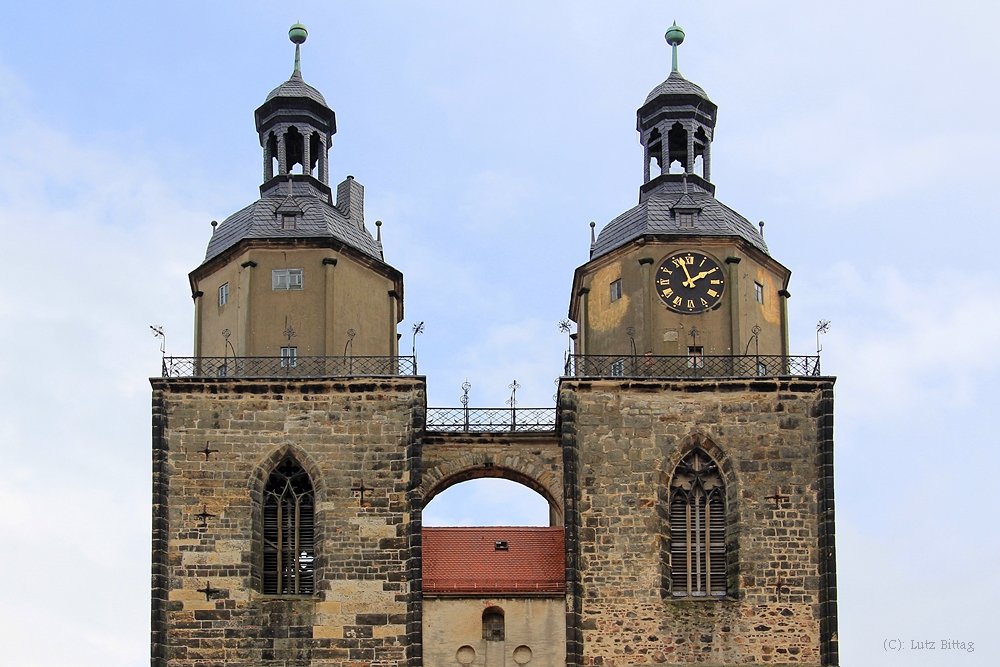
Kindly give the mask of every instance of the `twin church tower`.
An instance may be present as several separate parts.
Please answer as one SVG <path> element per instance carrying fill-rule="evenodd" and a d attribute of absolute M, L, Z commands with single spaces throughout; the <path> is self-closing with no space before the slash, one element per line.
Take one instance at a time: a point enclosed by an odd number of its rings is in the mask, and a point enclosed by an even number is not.
<path fill-rule="evenodd" d="M 331 188 L 328 161 L 337 119 L 320 92 L 303 81 L 299 52 L 307 31 L 297 23 L 288 33 L 295 46 L 295 70 L 254 113 L 264 159 L 260 199 L 215 227 L 204 261 L 189 276 L 196 309 L 193 357 L 168 357 L 153 384 L 152 666 L 262 665 L 549 667 L 596 665 L 838 665 L 833 478 L 833 378 L 821 374 L 818 357 L 789 355 L 787 312 L 789 270 L 770 257 L 760 229 L 716 199 L 710 164 L 718 108 L 701 88 L 680 76 L 676 55 L 685 33 L 675 25 L 667 31 L 674 69 L 637 110 L 645 172 L 638 205 L 609 222 L 592 240 L 590 257 L 574 274 L 569 309 L 578 328 L 553 409 L 427 408 L 426 379 L 398 348 L 397 324 L 403 319 L 403 275 L 385 261 L 379 234 L 364 221 L 363 187 L 350 176 Z M 526 485 L 543 496 L 551 508 L 548 527 L 423 528 L 422 510 L 437 494 L 458 482 L 497 476 Z"/>

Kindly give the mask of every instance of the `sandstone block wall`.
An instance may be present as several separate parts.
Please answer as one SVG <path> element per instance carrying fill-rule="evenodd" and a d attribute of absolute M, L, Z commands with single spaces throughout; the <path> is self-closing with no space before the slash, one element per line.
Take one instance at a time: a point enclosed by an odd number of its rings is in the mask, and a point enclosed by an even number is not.
<path fill-rule="evenodd" d="M 439 598 L 426 599 L 424 603 L 424 665 L 437 667 L 563 667 L 565 663 L 565 600 L 561 595 L 557 597 Z M 505 620 L 505 637 L 503 642 L 488 642 L 483 638 L 482 617 L 487 609 L 501 609 Z"/>
<path fill-rule="evenodd" d="M 743 664 L 804 665 L 837 664 L 832 479 L 832 378 L 818 378 L 801 381 L 737 381 L 701 380 L 670 382 L 563 381 L 560 392 L 563 443 L 565 463 L 568 583 L 568 665 L 692 664 Z M 726 483 L 728 584 L 726 599 L 676 599 L 669 593 L 669 480 L 676 463 L 698 446 L 719 462 Z M 768 500 L 777 491 L 788 499 Z"/>
<path fill-rule="evenodd" d="M 194 665 L 419 665 L 420 595 L 409 584 L 419 571 L 419 521 L 409 522 L 419 476 L 419 436 L 423 427 L 425 386 L 422 378 L 315 381 L 153 379 L 153 416 L 154 493 L 152 663 L 155 667 Z M 258 520 L 263 488 L 270 470 L 289 451 L 309 473 L 316 493 L 316 594 L 295 596 L 261 594 L 261 550 Z M 366 488 L 363 504 L 355 488 L 362 482 Z"/>

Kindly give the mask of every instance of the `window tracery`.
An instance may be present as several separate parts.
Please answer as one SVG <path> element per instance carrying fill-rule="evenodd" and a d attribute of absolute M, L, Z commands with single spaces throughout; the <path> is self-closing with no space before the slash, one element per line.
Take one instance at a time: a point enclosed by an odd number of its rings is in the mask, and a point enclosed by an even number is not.
<path fill-rule="evenodd" d="M 673 597 L 720 597 L 726 594 L 725 496 L 723 479 L 716 463 L 703 451 L 696 449 L 677 465 L 670 486 L 670 539 L 671 589 Z"/>
<path fill-rule="evenodd" d="M 315 496 L 312 484 L 307 473 L 292 457 L 287 456 L 277 465 L 269 476 L 264 492 L 263 513 L 263 594 L 312 594 L 314 589 Z"/>

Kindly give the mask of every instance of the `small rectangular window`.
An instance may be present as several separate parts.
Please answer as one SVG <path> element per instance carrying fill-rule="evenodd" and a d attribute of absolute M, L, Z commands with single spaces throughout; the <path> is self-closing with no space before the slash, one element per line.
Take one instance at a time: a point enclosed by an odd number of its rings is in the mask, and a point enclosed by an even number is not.
<path fill-rule="evenodd" d="M 297 347 L 281 347 L 281 360 L 280 364 L 282 368 L 296 367 L 297 363 Z"/>
<path fill-rule="evenodd" d="M 610 298 L 612 302 L 616 301 L 622 297 L 622 288 L 621 279 L 618 279 L 610 284 Z"/>
<path fill-rule="evenodd" d="M 296 230 L 296 214 L 281 214 L 281 224 L 283 230 Z"/>
<path fill-rule="evenodd" d="M 219 287 L 219 307 L 226 305 L 228 302 L 228 297 L 229 289 L 228 282 Z"/>
<path fill-rule="evenodd" d="M 684 228 L 694 228 L 694 213 L 678 213 L 678 226 Z"/>
<path fill-rule="evenodd" d="M 763 304 L 764 302 L 764 289 L 762 284 L 755 282 L 754 281 L 755 298 L 757 302 Z"/>
<path fill-rule="evenodd" d="M 272 271 L 272 290 L 299 290 L 303 289 L 303 269 L 276 269 Z"/>
<path fill-rule="evenodd" d="M 703 346 L 688 346 L 688 368 L 704 368 L 704 355 Z"/>

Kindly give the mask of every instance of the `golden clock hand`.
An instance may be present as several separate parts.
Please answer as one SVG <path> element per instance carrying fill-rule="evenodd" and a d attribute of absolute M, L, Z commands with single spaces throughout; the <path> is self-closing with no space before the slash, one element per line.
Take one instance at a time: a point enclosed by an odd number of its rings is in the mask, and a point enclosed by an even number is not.
<path fill-rule="evenodd" d="M 693 289 L 695 285 L 694 284 L 690 275 L 686 267 L 686 263 L 682 259 L 680 265 L 684 272 L 688 280 L 683 281 L 682 285 Z"/>
<path fill-rule="evenodd" d="M 702 279 L 715 272 L 717 268 L 714 268 L 707 271 L 700 272 L 699 274 L 693 277 L 689 278 L 689 282 L 691 283 L 690 287 L 694 287 L 695 282 Z"/>

